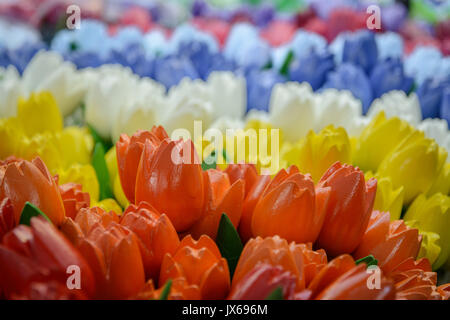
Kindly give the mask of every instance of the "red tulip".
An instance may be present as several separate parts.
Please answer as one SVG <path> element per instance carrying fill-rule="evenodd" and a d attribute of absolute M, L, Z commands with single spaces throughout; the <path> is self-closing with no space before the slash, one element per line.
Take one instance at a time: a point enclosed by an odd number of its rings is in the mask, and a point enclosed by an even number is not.
<path fill-rule="evenodd" d="M 0 206 L 0 244 L 4 235 L 15 227 L 17 223 L 16 222 L 13 207 L 11 202 L 9 198 L 5 198 L 1 201 Z"/>
<path fill-rule="evenodd" d="M 26 294 L 28 290 L 33 287 L 35 282 L 46 282 L 55 281 L 65 286 L 70 274 L 67 273 L 68 267 L 73 265 L 80 267 L 80 273 L 81 289 L 72 289 L 81 292 L 92 298 L 95 288 L 95 283 L 93 274 L 90 267 L 82 256 L 72 245 L 59 231 L 43 218 L 35 217 L 31 219 L 31 227 L 20 225 L 15 228 L 4 236 L 2 244 L 0 247 L 0 287 L 3 289 L 6 296 Z"/>
<path fill-rule="evenodd" d="M 322 188 L 330 187 L 331 189 L 329 200 L 326 207 L 326 216 L 317 241 L 317 247 L 325 249 L 328 255 L 335 256 L 346 253 L 351 253 L 356 249 L 362 238 L 367 228 L 372 210 L 376 192 L 377 182 L 375 179 L 371 179 L 365 183 L 364 174 L 357 168 L 336 162 L 327 171 L 319 181 L 318 186 Z"/>
<path fill-rule="evenodd" d="M 231 300 L 263 300 L 267 298 L 271 292 L 278 288 L 282 288 L 284 300 L 293 295 L 296 285 L 296 278 L 293 274 L 279 266 L 274 266 L 264 263 L 257 265 L 244 276 L 240 282 L 235 285 L 228 298 Z"/>

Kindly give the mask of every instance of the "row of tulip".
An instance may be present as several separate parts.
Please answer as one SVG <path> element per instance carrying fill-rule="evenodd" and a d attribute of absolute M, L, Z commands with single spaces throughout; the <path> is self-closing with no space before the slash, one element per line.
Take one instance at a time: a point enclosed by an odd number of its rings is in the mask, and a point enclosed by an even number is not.
<path fill-rule="evenodd" d="M 339 122 L 342 111 L 335 113 L 334 125 L 315 128 L 302 136 L 288 137 L 293 131 L 288 129 L 298 125 L 298 120 L 293 125 L 289 117 L 294 112 L 287 109 L 285 118 L 292 126 L 283 128 L 278 141 L 280 148 L 270 150 L 268 156 L 271 162 L 266 161 L 259 152 L 255 164 L 256 172 L 277 173 L 279 167 L 287 169 L 294 164 L 301 172 L 310 174 L 313 182 L 317 183 L 331 165 L 337 161 L 358 166 L 365 172 L 367 178 L 376 177 L 378 181 L 378 189 L 374 206 L 375 210 L 390 212 L 392 220 L 400 219 L 403 208 L 411 207 L 409 213 L 404 218 L 418 229 L 426 240 L 422 242 L 421 255 L 427 257 L 435 269 L 442 267 L 448 259 L 449 249 L 447 240 L 449 216 L 450 164 L 447 157 L 448 151 L 407 122 L 396 117 L 386 117 L 384 112 L 379 113 L 361 127 L 359 135 L 350 136 L 344 128 L 347 122 Z M 92 205 L 119 213 L 131 203 L 135 202 L 134 184 L 140 157 L 136 150 L 141 150 L 146 139 L 154 140 L 146 134 L 118 139 L 117 146 L 110 149 L 95 130 L 74 126 L 63 127 L 63 119 L 53 95 L 44 92 L 39 94 L 32 93 L 28 100 L 20 100 L 15 116 L 0 119 L 0 135 L 3 142 L 0 148 L 0 158 L 4 159 L 10 156 L 31 160 L 38 155 L 43 159 L 52 175 L 59 175 L 59 181 L 64 184 L 71 182 L 83 185 L 78 190 L 89 194 Z M 270 129 L 278 124 L 255 117 L 249 119 L 243 127 L 233 132 L 237 140 L 247 137 L 249 130 Z M 209 141 L 200 137 L 194 141 L 203 161 L 208 155 Z M 227 159 L 236 163 L 251 160 L 248 147 L 243 158 Z M 159 186 L 155 184 L 151 193 L 157 195 Z M 143 115 L 138 113 L 130 119 L 140 119 Z M 158 136 L 160 141 L 166 137 L 165 131 Z M 126 158 L 129 151 L 135 159 Z M 224 141 L 224 148 L 227 153 L 227 141 Z M 144 128 L 152 123 L 141 123 Z M 283 235 L 289 240 L 300 240 Z M 130 168 L 132 173 L 126 172 L 124 168 Z M 173 209 L 180 210 L 189 204 Z M 122 113 L 121 118 L 126 117 L 128 113 Z M 72 217 L 75 212 L 65 213 Z M 435 127 L 430 123 L 430 132 Z M 140 128 L 135 127 L 130 135 Z M 228 128 L 225 121 L 222 128 Z M 139 199 L 147 199 L 146 194 Z M 185 223 L 191 227 L 192 221 Z M 244 238 L 249 239 L 249 231 Z M 189 120 L 194 121 L 195 114 Z M 189 217 L 195 220 L 197 215 Z M 278 156 L 279 162 L 274 164 Z M 447 128 L 444 132 L 448 136 Z M 165 208 L 161 212 L 167 213 Z M 222 153 L 219 149 L 216 154 Z"/>
<path fill-rule="evenodd" d="M 70 62 L 64 61 L 56 52 L 42 51 L 35 55 L 21 77 L 13 66 L 0 70 L 0 116 L 7 117 L 16 115 L 18 97 L 28 97 L 32 92 L 51 91 L 67 123 L 88 123 L 104 138 L 117 141 L 121 133 L 133 134 L 137 129 L 149 128 L 153 125 L 163 124 L 169 133 L 178 128 L 186 128 L 193 133 L 193 120 L 202 120 L 205 131 L 208 127 L 242 129 L 247 121 L 255 119 L 270 123 L 272 127 L 282 129 L 287 141 L 294 142 L 303 137 L 311 129 L 318 131 L 331 124 L 344 127 L 351 136 L 358 136 L 366 124 L 380 111 L 384 111 L 388 117 L 397 116 L 407 121 L 433 138 L 442 146 L 449 149 L 448 123 L 450 114 L 447 80 L 440 82 L 425 82 L 417 93 L 406 94 L 398 90 L 389 91 L 373 102 L 367 110 L 367 116 L 363 116 L 363 104 L 346 90 L 339 91 L 331 87 L 314 93 L 309 83 L 280 82 L 265 71 L 252 71 L 245 77 L 229 72 L 219 71 L 211 72 L 205 80 L 184 78 L 166 93 L 164 86 L 146 77 L 141 78 L 119 65 L 105 65 L 98 68 L 89 68 L 78 70 Z M 246 113 L 249 104 L 264 100 L 267 108 L 259 108 Z M 167 75 L 164 63 L 161 67 L 161 75 Z M 422 118 L 435 118 L 440 114 L 445 120 Z M 338 76 L 334 82 L 342 83 Z"/>
<path fill-rule="evenodd" d="M 72 183 L 60 184 L 58 176 L 53 176 L 39 157 L 30 161 L 10 158 L 0 164 L 0 292 L 4 297 L 14 299 L 104 298 L 113 299 L 262 299 L 273 296 L 286 299 L 450 299 L 450 284 L 437 285 L 437 278 L 427 258 L 416 258 L 423 254 L 421 245 L 426 237 L 407 222 L 420 223 L 421 215 L 432 207 L 417 200 L 408 210 L 404 220 L 390 220 L 390 213 L 372 210 L 376 201 L 377 179 L 366 179 L 360 169 L 338 162 L 331 165 L 316 184 L 309 174 L 302 174 L 296 166 L 281 170 L 273 177 L 259 174 L 253 164 L 230 164 L 223 171 L 217 168 L 204 170 L 197 160 L 194 144 L 188 140 L 171 141 L 162 127 L 155 127 L 150 131 L 138 131 L 132 136 L 122 135 L 116 147 L 118 173 L 124 192 L 130 202 L 123 214 L 91 206 L 89 194 L 82 191 L 80 185 Z M 74 265 L 81 270 L 80 284 L 74 291 L 66 287 L 67 268 Z M 379 286 L 373 288 L 368 285 L 371 276 L 366 267 L 375 264 L 379 267 Z M 439 208 L 447 207 L 447 211 L 436 212 L 448 226 L 438 226 L 448 232 L 450 222 L 448 204 L 440 203 Z M 442 246 L 447 259 L 450 250 Z M 449 240 L 441 239 L 444 246 Z"/>

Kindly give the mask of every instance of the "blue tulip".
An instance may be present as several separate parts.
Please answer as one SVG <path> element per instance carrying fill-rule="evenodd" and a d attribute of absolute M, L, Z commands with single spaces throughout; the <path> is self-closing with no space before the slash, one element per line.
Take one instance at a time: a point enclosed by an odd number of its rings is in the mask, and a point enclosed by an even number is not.
<path fill-rule="evenodd" d="M 420 104 L 422 110 L 423 118 L 436 118 L 440 116 L 441 105 L 443 105 L 443 94 L 444 90 L 450 86 L 450 77 L 442 78 L 435 77 L 426 79 L 417 89 L 417 94 Z"/>
<path fill-rule="evenodd" d="M 268 111 L 271 93 L 273 88 L 275 84 L 284 82 L 287 80 L 277 72 L 271 69 L 261 70 L 255 68 L 248 71 L 246 76 L 247 84 L 247 111 L 254 109 Z"/>
<path fill-rule="evenodd" d="M 289 76 L 290 80 L 301 82 L 305 81 L 309 83 L 313 90 L 318 90 L 324 83 L 327 75 L 330 71 L 334 69 L 334 60 L 333 55 L 327 52 L 318 53 L 314 51 L 312 51 L 308 54 L 300 57 L 294 60 L 289 69 Z"/>
<path fill-rule="evenodd" d="M 199 75 L 189 59 L 185 58 L 181 58 L 173 56 L 168 56 L 163 58 L 159 58 L 154 61 L 154 71 L 153 76 L 155 80 L 161 83 L 168 89 L 169 89 L 173 86 L 178 84 L 184 77 L 188 77 L 192 79 L 198 79 Z"/>
<path fill-rule="evenodd" d="M 322 89 L 331 88 L 335 88 L 339 90 L 347 90 L 351 91 L 353 95 L 357 98 L 361 100 L 363 107 L 364 114 L 366 113 L 373 99 L 372 89 L 370 82 L 363 69 L 358 66 L 353 65 L 348 63 L 342 63 L 336 70 L 331 72 L 327 75 L 327 79 Z"/>
<path fill-rule="evenodd" d="M 399 58 L 389 58 L 385 60 L 378 63 L 373 69 L 370 75 L 370 79 L 372 87 L 373 93 L 373 97 L 377 98 L 389 91 L 394 90 L 401 90 L 407 93 L 409 92 L 413 85 L 413 79 L 409 77 L 404 74 L 403 65 Z"/>
<path fill-rule="evenodd" d="M 450 126 L 450 86 L 448 86 L 444 89 L 441 106 L 440 115 L 441 118 L 446 120 L 448 124 L 449 128 Z"/>
<path fill-rule="evenodd" d="M 4 48 L 0 49 L 0 66 L 5 68 L 11 65 L 15 66 L 19 73 L 22 74 L 28 64 L 35 54 L 41 49 L 45 49 L 45 44 L 38 42 L 40 43 L 32 43 L 28 44 L 26 43 L 20 47 L 16 49 L 12 49 Z"/>
<path fill-rule="evenodd" d="M 348 36 L 344 42 L 342 60 L 345 64 L 345 62 L 360 66 L 368 75 L 372 69 L 375 65 L 377 61 L 378 57 L 378 53 L 377 46 L 374 33 L 366 30 L 362 30 L 354 33 Z"/>

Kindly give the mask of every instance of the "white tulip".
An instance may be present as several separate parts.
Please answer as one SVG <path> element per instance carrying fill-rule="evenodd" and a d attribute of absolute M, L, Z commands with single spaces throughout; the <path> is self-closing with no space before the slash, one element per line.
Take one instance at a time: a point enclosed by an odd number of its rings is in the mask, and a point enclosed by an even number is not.
<path fill-rule="evenodd" d="M 14 66 L 10 65 L 5 69 L 0 67 L 0 117 L 11 117 L 17 115 L 17 103 L 18 99 L 22 94 L 22 88 L 19 74 L 17 70 Z"/>
<path fill-rule="evenodd" d="M 426 136 L 435 140 L 439 145 L 443 147 L 450 153 L 450 134 L 448 130 L 448 125 L 446 119 L 439 119 L 437 118 L 433 119 L 429 118 L 424 120 L 418 125 L 418 129 L 424 132 Z"/>
<path fill-rule="evenodd" d="M 114 141 L 118 141 L 122 132 L 130 136 L 138 130 L 150 130 L 155 125 L 159 125 L 162 117 L 162 111 L 165 106 L 165 88 L 160 84 L 148 78 L 143 78 L 138 82 L 134 94 L 134 98 L 130 95 L 130 103 L 121 105 L 113 120 L 112 135 Z"/>
<path fill-rule="evenodd" d="M 314 128 L 315 120 L 315 98 L 311 86 L 307 83 L 303 83 L 287 82 L 289 83 L 276 84 L 272 91 L 269 108 L 270 120 L 274 128 L 278 128 L 282 130 L 284 136 L 287 141 L 295 142 L 306 135 L 308 131 Z"/>
<path fill-rule="evenodd" d="M 407 96 L 404 91 L 394 90 L 384 94 L 373 102 L 368 111 L 367 116 L 371 118 L 375 117 L 380 111 L 384 111 L 387 118 L 394 117 L 398 117 L 407 121 L 412 125 L 416 126 L 420 123 L 422 119 L 422 115 L 419 101 L 416 94 L 413 93 Z"/>
<path fill-rule="evenodd" d="M 216 119 L 223 116 L 242 119 L 245 114 L 246 108 L 246 82 L 244 78 L 236 76 L 231 72 L 221 71 L 211 72 L 207 80 L 207 83 L 210 93 L 211 102 L 214 108 L 213 115 Z"/>
<path fill-rule="evenodd" d="M 86 92 L 86 85 L 83 78 L 72 63 L 64 61 L 58 53 L 49 51 L 40 51 L 32 59 L 24 71 L 22 80 L 24 92 L 26 97 L 33 92 L 48 91 L 52 93 L 60 109 L 63 116 L 70 114 L 81 102 Z"/>
<path fill-rule="evenodd" d="M 362 105 L 361 101 L 355 98 L 350 91 L 344 90 L 340 91 L 333 88 L 324 90 L 320 93 L 315 95 L 316 101 L 316 116 L 315 131 L 318 132 L 327 126 L 332 124 L 336 127 L 344 127 L 350 135 L 356 135 L 359 133 L 362 122 Z"/>
<path fill-rule="evenodd" d="M 244 128 L 245 124 L 241 119 L 227 117 L 225 116 L 217 119 L 211 124 L 210 128 L 215 129 L 217 129 L 224 134 L 226 134 L 227 130 L 229 130 L 229 132 L 237 130 L 242 129 Z"/>

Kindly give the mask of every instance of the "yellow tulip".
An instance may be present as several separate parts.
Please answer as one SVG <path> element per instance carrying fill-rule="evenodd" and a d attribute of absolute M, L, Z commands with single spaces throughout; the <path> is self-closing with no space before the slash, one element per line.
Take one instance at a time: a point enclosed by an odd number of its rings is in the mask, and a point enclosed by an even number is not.
<path fill-rule="evenodd" d="M 379 176 L 389 176 L 395 188 L 404 186 L 405 190 L 404 200 L 405 204 L 409 204 L 416 196 L 429 190 L 437 177 L 440 170 L 443 165 L 439 147 L 434 140 L 426 138 L 423 132 L 419 131 L 415 131 L 406 138 L 384 159 L 380 165 L 378 172 Z"/>
<path fill-rule="evenodd" d="M 441 252 L 441 248 L 439 245 L 440 238 L 439 234 L 434 232 L 420 231 L 418 223 L 416 220 L 405 221 L 405 223 L 409 228 L 419 229 L 419 233 L 422 237 L 421 246 L 417 258 L 427 258 L 432 266 L 436 262 Z"/>
<path fill-rule="evenodd" d="M 121 215 L 122 213 L 122 209 L 116 201 L 116 200 L 109 198 L 98 202 L 93 205 L 101 208 L 108 212 L 110 211 L 114 211 L 116 214 Z"/>
<path fill-rule="evenodd" d="M 450 255 L 450 197 L 439 193 L 437 193 L 432 196 L 427 198 L 427 196 L 423 194 L 419 195 L 410 206 L 404 217 L 404 220 L 419 229 L 420 232 L 432 232 L 440 236 L 437 240 L 435 236 L 430 237 L 429 243 L 433 243 L 433 246 L 439 246 L 441 250 L 439 256 L 433 264 L 433 269 L 437 269 L 443 265 L 448 259 Z M 430 255 L 431 257 L 436 254 L 436 249 L 430 250 L 430 247 L 423 249 L 432 251 Z M 424 245 L 427 245 L 426 241 Z"/>
<path fill-rule="evenodd" d="M 365 179 L 368 180 L 374 176 L 377 180 L 377 191 L 376 195 L 373 209 L 376 210 L 386 212 L 390 212 L 390 217 L 391 221 L 400 219 L 403 204 L 404 194 L 404 188 L 405 187 L 401 186 L 395 189 L 390 178 L 388 177 L 382 177 L 375 175 L 370 171 L 365 174 Z"/>
<path fill-rule="evenodd" d="M 436 193 L 440 193 L 448 195 L 450 191 L 450 162 L 448 162 L 443 165 L 438 175 L 430 189 L 427 193 L 427 195 L 432 195 Z M 444 148 L 440 148 L 441 151 Z"/>
<path fill-rule="evenodd" d="M 25 133 L 29 136 L 39 133 L 48 132 L 46 131 L 54 132 L 62 130 L 63 126 L 63 118 L 52 94 L 48 92 L 42 92 L 38 93 L 32 93 L 27 101 L 20 97 L 18 102 L 17 117 L 23 128 Z"/>
<path fill-rule="evenodd" d="M 116 175 L 115 178 L 113 185 L 113 193 L 115 198 L 122 208 L 127 208 L 129 205 L 130 204 L 123 191 L 119 175 Z"/>
<path fill-rule="evenodd" d="M 407 122 L 395 117 L 387 119 L 384 112 L 377 114 L 363 131 L 356 143 L 355 149 L 353 155 L 353 161 L 355 165 L 361 168 L 364 172 L 369 171 L 376 172 L 379 166 L 388 154 L 398 146 L 400 142 L 404 139 L 414 130 Z"/>
<path fill-rule="evenodd" d="M 22 140 L 25 136 L 22 128 L 17 118 L 0 118 L 0 159 L 4 159 L 12 155 L 17 155 L 18 148 Z"/>
<path fill-rule="evenodd" d="M 62 153 L 63 167 L 65 168 L 75 163 L 84 164 L 89 164 L 91 161 L 91 156 L 93 151 L 94 143 L 93 139 L 89 132 L 87 128 L 73 127 L 67 127 L 61 132 L 56 134 L 56 142 L 61 153 Z"/>
<path fill-rule="evenodd" d="M 71 182 L 77 183 L 82 185 L 82 190 L 89 193 L 90 195 L 91 202 L 94 203 L 98 202 L 99 198 L 99 185 L 96 174 L 95 169 L 89 164 L 82 165 L 80 164 L 74 164 L 67 169 L 63 169 L 58 171 L 59 179 L 60 184 Z"/>
<path fill-rule="evenodd" d="M 114 145 L 105 155 L 105 160 L 107 167 L 109 175 L 110 181 L 110 185 L 113 186 L 114 184 L 115 179 L 118 174 L 118 168 L 116 151 L 116 147 Z"/>
<path fill-rule="evenodd" d="M 341 127 L 337 128 L 331 125 L 323 129 L 317 134 L 311 130 L 305 138 L 301 139 L 297 145 L 292 145 L 282 148 L 282 163 L 287 166 L 292 165 L 296 165 L 302 173 L 310 173 L 315 183 L 317 183 L 328 168 L 337 161 L 344 163 L 351 163 L 351 144 L 349 138 L 345 129 Z"/>

